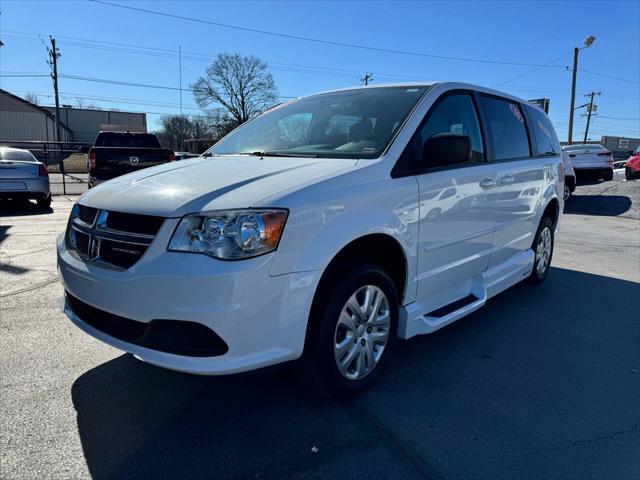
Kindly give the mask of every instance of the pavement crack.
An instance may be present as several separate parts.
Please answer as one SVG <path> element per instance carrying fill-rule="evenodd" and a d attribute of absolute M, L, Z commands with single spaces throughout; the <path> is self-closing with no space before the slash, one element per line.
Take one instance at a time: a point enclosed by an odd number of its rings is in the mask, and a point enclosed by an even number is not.
<path fill-rule="evenodd" d="M 436 476 L 433 470 L 415 449 L 396 435 L 393 430 L 384 425 L 375 415 L 363 408 L 355 405 L 346 408 L 345 411 L 356 425 L 369 425 L 375 432 L 389 452 L 396 457 L 400 457 L 405 463 L 413 469 L 420 478 L 425 479 L 434 479 Z"/>
<path fill-rule="evenodd" d="M 626 435 L 638 431 L 640 427 L 640 424 L 636 424 L 631 428 L 614 432 L 610 434 L 596 436 L 584 439 L 580 439 L 575 441 L 569 445 L 563 446 L 557 446 L 535 450 L 518 455 L 518 457 L 524 457 L 542 454 L 547 452 L 567 450 L 578 446 L 606 440 L 610 440 L 620 436 Z"/>
<path fill-rule="evenodd" d="M 0 294 L 0 298 L 2 298 L 32 291 L 48 285 L 54 283 L 58 281 L 57 277 L 50 278 L 52 279 L 39 282 L 31 286 L 16 290 Z"/>

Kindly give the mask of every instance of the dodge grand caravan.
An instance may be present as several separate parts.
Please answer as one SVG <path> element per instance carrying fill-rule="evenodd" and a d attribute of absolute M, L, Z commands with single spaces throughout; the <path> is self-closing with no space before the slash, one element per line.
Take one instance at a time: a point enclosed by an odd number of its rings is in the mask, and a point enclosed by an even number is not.
<path fill-rule="evenodd" d="M 398 340 L 432 332 L 482 307 L 489 298 L 523 280 L 542 282 L 549 272 L 556 232 L 563 207 L 564 175 L 562 153 L 552 125 L 542 110 L 510 95 L 462 83 L 432 83 L 362 87 L 318 94 L 279 105 L 233 131 L 199 158 L 154 167 L 114 179 L 87 192 L 73 208 L 66 233 L 58 239 L 58 266 L 65 291 L 64 312 L 78 327 L 94 337 L 154 365 L 185 372 L 212 375 L 237 373 L 295 360 L 304 376 L 336 393 L 358 392 L 375 380 Z"/>

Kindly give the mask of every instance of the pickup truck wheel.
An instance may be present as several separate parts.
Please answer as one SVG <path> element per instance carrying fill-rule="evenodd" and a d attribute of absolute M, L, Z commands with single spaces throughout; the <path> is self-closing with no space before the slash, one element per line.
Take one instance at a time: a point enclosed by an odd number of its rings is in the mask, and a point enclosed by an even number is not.
<path fill-rule="evenodd" d="M 535 238 L 533 244 L 533 248 L 535 255 L 533 270 L 529 278 L 530 282 L 535 283 L 540 283 L 544 281 L 549 271 L 553 253 L 554 241 L 554 226 L 552 220 L 548 217 L 544 217 L 541 221 Z"/>
<path fill-rule="evenodd" d="M 316 322 L 312 331 L 303 368 L 312 370 L 312 377 L 317 378 L 325 391 L 334 396 L 347 396 L 359 393 L 371 385 L 379 376 L 395 339 L 398 319 L 398 296 L 392 280 L 384 270 L 375 265 L 357 265 L 347 269 L 341 269 L 341 275 L 332 277 L 331 288 L 324 289 L 314 303 L 311 321 Z"/>

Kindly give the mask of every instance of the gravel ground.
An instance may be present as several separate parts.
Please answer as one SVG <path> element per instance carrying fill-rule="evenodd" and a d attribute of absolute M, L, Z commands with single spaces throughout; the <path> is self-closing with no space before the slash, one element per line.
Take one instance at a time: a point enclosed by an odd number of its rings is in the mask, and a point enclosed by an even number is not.
<path fill-rule="evenodd" d="M 63 316 L 57 305 L 62 292 L 56 280 L 54 239 L 63 231 L 74 198 L 55 197 L 52 210 L 22 209 L 0 204 L 0 477 L 21 479 L 140 478 L 488 478 L 569 478 L 640 479 L 640 326 L 640 222 L 638 218 L 638 182 L 580 186 L 563 219 L 549 279 L 538 287 L 520 285 L 489 301 L 483 309 L 434 334 L 399 343 L 378 386 L 354 401 L 336 403 L 309 397 L 283 371 L 219 378 L 184 375 L 149 366 L 82 333 Z"/>

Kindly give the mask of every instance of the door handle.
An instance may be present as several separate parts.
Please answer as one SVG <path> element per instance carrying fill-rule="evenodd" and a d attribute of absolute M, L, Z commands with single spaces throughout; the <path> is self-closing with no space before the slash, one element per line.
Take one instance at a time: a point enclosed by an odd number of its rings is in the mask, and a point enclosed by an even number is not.
<path fill-rule="evenodd" d="M 506 175 L 500 178 L 500 184 L 502 185 L 506 185 L 514 183 L 514 179 L 513 175 Z"/>
<path fill-rule="evenodd" d="M 496 187 L 497 184 L 495 179 L 493 178 L 485 178 L 479 182 L 480 187 L 483 189 L 490 189 Z"/>

